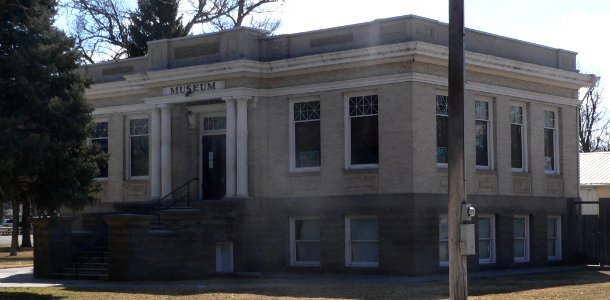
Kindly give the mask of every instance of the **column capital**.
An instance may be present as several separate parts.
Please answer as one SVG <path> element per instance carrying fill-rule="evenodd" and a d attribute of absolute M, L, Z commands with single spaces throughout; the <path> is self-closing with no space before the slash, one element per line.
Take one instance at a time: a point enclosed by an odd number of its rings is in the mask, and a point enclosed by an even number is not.
<path fill-rule="evenodd" d="M 160 104 L 155 107 L 157 107 L 163 111 L 170 111 L 171 113 L 172 108 L 173 110 L 174 105 L 170 104 Z"/>
<path fill-rule="evenodd" d="M 229 96 L 225 97 L 220 98 L 228 104 L 230 104 L 235 103 L 235 99 L 233 97 Z"/>
<path fill-rule="evenodd" d="M 251 97 L 247 97 L 241 96 L 243 97 L 236 97 L 234 98 L 237 103 L 249 103 L 247 102 L 253 98 Z"/>

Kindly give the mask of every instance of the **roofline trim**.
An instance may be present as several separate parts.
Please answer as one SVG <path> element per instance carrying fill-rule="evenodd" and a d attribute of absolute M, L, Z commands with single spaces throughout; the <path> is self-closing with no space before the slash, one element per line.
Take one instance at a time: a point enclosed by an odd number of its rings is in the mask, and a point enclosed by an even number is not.
<path fill-rule="evenodd" d="M 140 111 L 144 111 L 156 106 L 164 104 L 179 104 L 209 99 L 246 97 L 250 98 L 286 96 L 317 93 L 335 90 L 347 90 L 356 88 L 371 87 L 388 84 L 408 82 L 415 82 L 447 87 L 447 78 L 433 75 L 412 72 L 406 73 L 364 78 L 287 87 L 269 89 L 239 88 L 231 88 L 194 94 L 188 98 L 183 95 L 161 96 L 144 98 L 144 103 L 96 108 L 92 115 L 99 115 Z M 475 92 L 502 95 L 516 98 L 540 101 L 555 104 L 570 106 L 578 106 L 577 99 L 558 97 L 550 95 L 485 84 L 468 82 L 465 86 L 467 90 Z M 145 91 L 145 88 L 135 88 L 140 91 Z"/>

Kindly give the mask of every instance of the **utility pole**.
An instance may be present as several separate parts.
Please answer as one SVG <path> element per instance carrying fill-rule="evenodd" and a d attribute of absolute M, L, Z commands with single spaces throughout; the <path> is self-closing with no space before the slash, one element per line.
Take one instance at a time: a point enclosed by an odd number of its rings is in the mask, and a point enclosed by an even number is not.
<path fill-rule="evenodd" d="M 464 96 L 465 88 L 464 83 L 465 73 L 464 64 L 465 60 L 464 55 L 464 0 L 449 0 L 449 54 L 448 77 L 448 113 L 449 117 L 448 124 L 448 175 L 449 179 L 448 228 L 449 274 L 449 283 L 450 299 L 467 299 L 468 295 L 467 288 L 467 269 L 466 258 L 461 247 L 462 242 L 461 233 L 463 218 L 462 203 L 466 204 L 465 180 L 464 135 Z"/>

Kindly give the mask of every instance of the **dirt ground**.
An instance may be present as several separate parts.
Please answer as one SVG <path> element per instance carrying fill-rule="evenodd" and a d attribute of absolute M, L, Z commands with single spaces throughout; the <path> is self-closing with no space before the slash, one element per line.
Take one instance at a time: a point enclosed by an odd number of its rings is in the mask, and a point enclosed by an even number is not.
<path fill-rule="evenodd" d="M 19 250 L 17 256 L 9 256 L 10 252 L 10 244 L 0 244 L 0 269 L 10 268 L 25 267 L 29 267 L 33 266 L 33 252 L 32 248 L 24 248 Z"/>

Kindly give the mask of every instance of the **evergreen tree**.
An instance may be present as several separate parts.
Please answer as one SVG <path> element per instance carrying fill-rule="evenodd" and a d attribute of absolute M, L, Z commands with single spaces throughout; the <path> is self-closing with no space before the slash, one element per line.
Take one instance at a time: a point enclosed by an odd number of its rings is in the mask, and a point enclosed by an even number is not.
<path fill-rule="evenodd" d="M 179 4 L 177 0 L 138 0 L 138 8 L 136 12 L 132 13 L 130 17 L 131 23 L 128 28 L 129 30 L 129 44 L 127 48 L 127 55 L 130 57 L 142 56 L 146 55 L 148 50 L 147 45 L 148 41 L 186 36 L 187 32 L 182 25 L 182 17 L 178 17 L 178 6 Z"/>
<path fill-rule="evenodd" d="M 95 200 L 91 195 L 98 189 L 93 180 L 97 171 L 96 160 L 104 159 L 97 150 L 85 144 L 91 119 L 91 107 L 85 103 L 84 93 L 87 83 L 77 71 L 80 54 L 74 48 L 74 41 L 52 25 L 56 4 L 56 0 L 0 0 L 0 80 L 0 194 L 13 205 L 13 236 L 10 255 L 16 255 L 17 247 L 19 204 L 28 201 L 42 215 L 55 215 L 62 206 L 78 209 Z"/>

